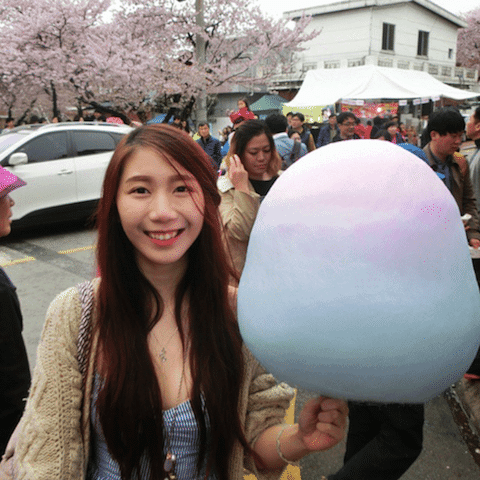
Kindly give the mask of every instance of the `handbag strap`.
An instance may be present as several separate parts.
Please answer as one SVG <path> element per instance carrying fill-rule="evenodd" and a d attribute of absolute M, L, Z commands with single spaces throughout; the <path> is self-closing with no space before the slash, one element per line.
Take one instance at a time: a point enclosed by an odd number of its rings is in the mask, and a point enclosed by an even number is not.
<path fill-rule="evenodd" d="M 79 331 L 77 347 L 78 352 L 77 357 L 82 378 L 83 391 L 85 391 L 85 384 L 92 340 L 92 327 L 91 316 L 93 308 L 94 295 L 92 281 L 87 281 L 77 285 L 80 296 L 82 310 Z"/>

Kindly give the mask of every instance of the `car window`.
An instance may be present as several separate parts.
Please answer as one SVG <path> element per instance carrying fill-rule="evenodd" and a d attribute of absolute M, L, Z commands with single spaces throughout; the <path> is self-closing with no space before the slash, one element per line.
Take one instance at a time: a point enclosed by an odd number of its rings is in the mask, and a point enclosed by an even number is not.
<path fill-rule="evenodd" d="M 49 133 L 36 137 L 15 151 L 16 154 L 22 152 L 27 154 L 29 163 L 60 159 L 68 157 L 67 140 L 67 132 L 57 132 L 53 133 Z"/>
<path fill-rule="evenodd" d="M 4 133 L 0 135 L 0 153 L 16 143 L 24 139 L 28 133 L 24 132 L 20 132 L 22 133 Z"/>
<path fill-rule="evenodd" d="M 106 132 L 90 131 L 85 131 L 72 131 L 74 144 L 76 144 L 77 156 L 89 155 L 99 153 L 111 151 L 116 148 L 116 143 L 112 136 Z"/>
<path fill-rule="evenodd" d="M 119 145 L 118 144 L 122 139 L 125 135 L 126 134 L 114 133 L 110 133 L 110 134 L 113 138 L 115 142 L 115 145 Z"/>

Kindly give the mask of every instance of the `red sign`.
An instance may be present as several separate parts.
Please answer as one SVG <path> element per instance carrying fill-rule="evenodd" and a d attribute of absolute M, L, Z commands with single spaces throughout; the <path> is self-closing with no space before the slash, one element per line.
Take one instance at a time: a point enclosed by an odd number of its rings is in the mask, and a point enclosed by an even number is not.
<path fill-rule="evenodd" d="M 365 103 L 362 105 L 352 105 L 341 103 L 341 111 L 343 112 L 350 111 L 354 113 L 357 118 L 373 118 L 377 116 L 383 117 L 387 115 L 396 115 L 398 112 L 398 102 L 394 102 L 390 103 Z"/>

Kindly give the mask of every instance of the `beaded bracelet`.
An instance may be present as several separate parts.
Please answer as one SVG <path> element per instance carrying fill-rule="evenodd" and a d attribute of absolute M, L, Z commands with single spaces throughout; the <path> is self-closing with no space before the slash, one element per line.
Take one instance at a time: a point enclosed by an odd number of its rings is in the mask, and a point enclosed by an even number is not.
<path fill-rule="evenodd" d="M 276 447 L 277 453 L 280 459 L 284 462 L 291 465 L 300 467 L 300 463 L 297 461 L 291 461 L 285 458 L 281 451 L 280 446 L 280 438 L 284 431 L 289 425 L 284 423 L 282 427 L 279 431 L 276 437 Z"/>

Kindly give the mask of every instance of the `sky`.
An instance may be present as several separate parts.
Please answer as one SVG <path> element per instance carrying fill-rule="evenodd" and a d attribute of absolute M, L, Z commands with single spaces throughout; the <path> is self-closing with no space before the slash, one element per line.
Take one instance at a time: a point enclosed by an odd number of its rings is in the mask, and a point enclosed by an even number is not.
<path fill-rule="evenodd" d="M 277 18 L 281 17 L 283 12 L 288 11 L 333 3 L 337 3 L 334 0 L 264 0 L 253 0 L 257 2 L 264 11 Z M 433 0 L 433 2 L 454 14 L 459 14 L 470 11 L 480 6 L 480 0 Z"/>

